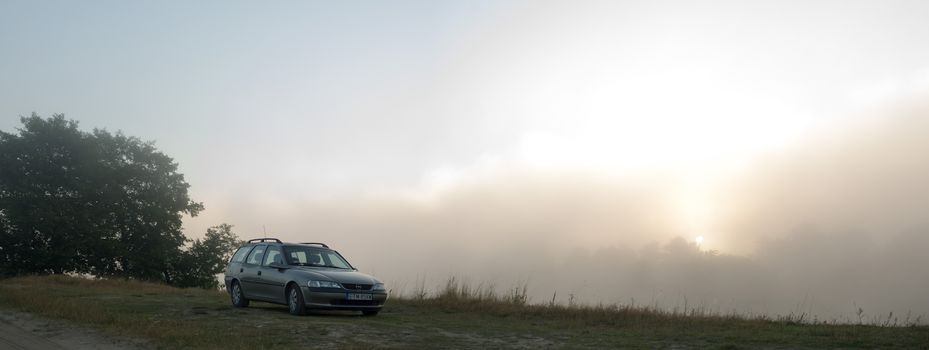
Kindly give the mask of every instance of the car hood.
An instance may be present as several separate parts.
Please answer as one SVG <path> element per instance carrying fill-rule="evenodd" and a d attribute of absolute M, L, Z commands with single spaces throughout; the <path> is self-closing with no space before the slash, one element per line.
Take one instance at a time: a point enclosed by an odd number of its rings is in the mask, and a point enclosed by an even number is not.
<path fill-rule="evenodd" d="M 341 283 L 362 284 L 370 284 L 381 283 L 377 279 L 369 275 L 356 271 L 321 268 L 305 267 L 297 267 L 296 269 L 309 275 L 313 278 L 319 278 L 318 275 L 330 280 Z"/>

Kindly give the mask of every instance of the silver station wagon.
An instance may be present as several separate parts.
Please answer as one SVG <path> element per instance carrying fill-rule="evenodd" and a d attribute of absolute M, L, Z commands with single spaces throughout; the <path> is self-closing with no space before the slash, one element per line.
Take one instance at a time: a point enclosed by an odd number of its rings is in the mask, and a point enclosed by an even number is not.
<path fill-rule="evenodd" d="M 285 243 L 275 238 L 251 239 L 236 251 L 225 270 L 225 281 L 233 306 L 246 308 L 252 300 L 287 305 L 291 314 L 302 315 L 309 309 L 359 310 L 366 316 L 374 316 L 380 311 L 388 297 L 385 285 L 374 277 L 357 271 L 341 254 L 322 243 Z"/>

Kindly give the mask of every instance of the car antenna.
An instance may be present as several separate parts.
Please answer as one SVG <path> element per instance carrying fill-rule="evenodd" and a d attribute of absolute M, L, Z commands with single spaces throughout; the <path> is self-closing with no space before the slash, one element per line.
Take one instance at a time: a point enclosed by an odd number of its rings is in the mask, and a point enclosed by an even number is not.
<path fill-rule="evenodd" d="M 267 234 L 266 230 L 265 225 L 262 225 L 263 232 L 264 238 L 267 238 Z"/>

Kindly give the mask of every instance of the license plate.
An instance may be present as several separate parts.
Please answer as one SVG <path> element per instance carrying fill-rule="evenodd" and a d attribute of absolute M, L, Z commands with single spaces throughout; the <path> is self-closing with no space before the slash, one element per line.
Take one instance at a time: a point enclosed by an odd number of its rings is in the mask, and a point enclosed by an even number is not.
<path fill-rule="evenodd" d="M 349 300 L 373 300 L 373 295 L 371 294 L 363 294 L 351 293 L 347 293 L 346 295 L 346 299 Z"/>

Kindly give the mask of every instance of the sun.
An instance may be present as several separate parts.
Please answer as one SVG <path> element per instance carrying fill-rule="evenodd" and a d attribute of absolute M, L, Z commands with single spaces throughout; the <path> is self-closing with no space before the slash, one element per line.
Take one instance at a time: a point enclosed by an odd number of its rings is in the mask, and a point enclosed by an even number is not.
<path fill-rule="evenodd" d="M 702 244 L 704 241 L 704 236 L 700 235 L 695 238 L 696 245 L 702 245 Z"/>

